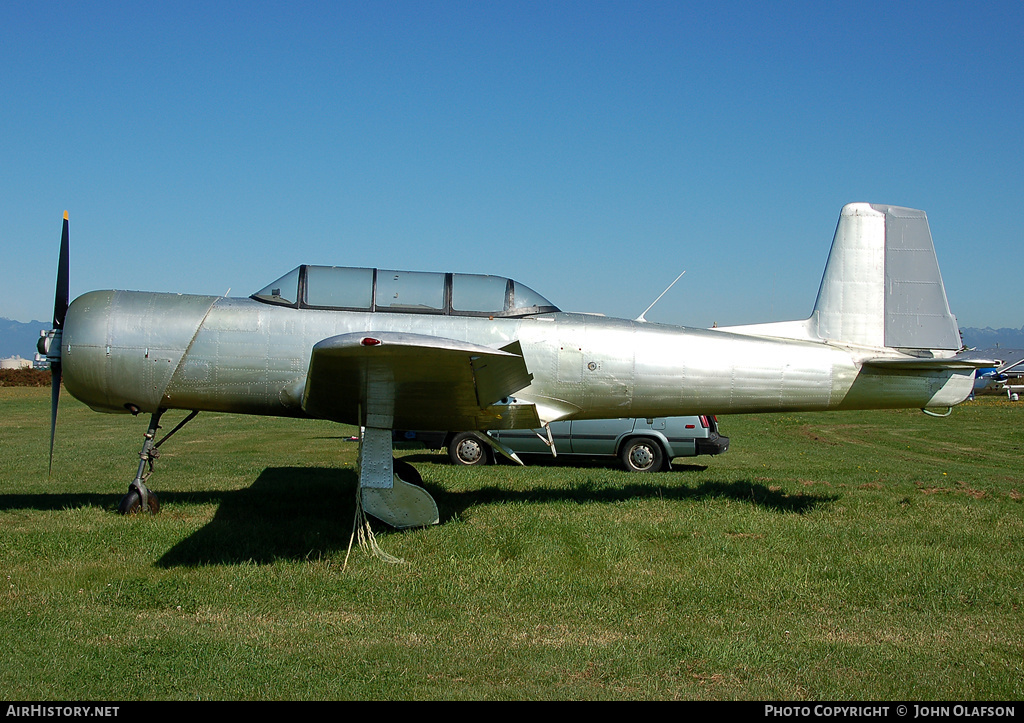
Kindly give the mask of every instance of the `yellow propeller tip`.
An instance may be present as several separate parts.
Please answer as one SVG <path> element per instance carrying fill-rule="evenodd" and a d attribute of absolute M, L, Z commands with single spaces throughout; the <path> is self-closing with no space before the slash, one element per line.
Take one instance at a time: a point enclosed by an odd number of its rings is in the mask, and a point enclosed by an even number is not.
<path fill-rule="evenodd" d="M 68 220 L 68 212 L 69 211 L 65 210 L 63 216 L 64 220 Z"/>

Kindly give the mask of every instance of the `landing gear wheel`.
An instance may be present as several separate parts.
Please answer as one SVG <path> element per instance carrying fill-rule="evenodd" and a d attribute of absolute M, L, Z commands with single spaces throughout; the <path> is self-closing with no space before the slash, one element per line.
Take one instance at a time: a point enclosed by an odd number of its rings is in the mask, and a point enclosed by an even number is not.
<path fill-rule="evenodd" d="M 436 503 L 428 492 L 422 487 L 422 479 L 416 468 L 403 460 L 393 458 L 393 483 L 390 488 L 376 487 L 360 487 L 360 501 L 364 512 L 398 529 L 427 526 L 439 523 L 439 516 Z"/>
<path fill-rule="evenodd" d="M 620 454 L 620 458 L 626 470 L 636 472 L 648 472 L 661 470 L 664 463 L 664 454 L 659 444 L 655 440 L 639 438 L 627 441 Z"/>
<path fill-rule="evenodd" d="M 137 490 L 131 489 L 122 499 L 119 505 L 118 512 L 123 515 L 136 514 L 142 511 L 142 506 L 141 495 Z M 159 501 L 157 495 L 151 491 L 148 493 L 149 511 L 152 515 L 159 512 Z"/>
<path fill-rule="evenodd" d="M 489 446 L 475 434 L 471 432 L 464 432 L 455 435 L 448 447 L 449 457 L 454 464 L 461 465 L 483 465 L 489 463 Z"/>
<path fill-rule="evenodd" d="M 409 463 L 396 458 L 393 461 L 393 472 L 403 481 L 420 486 L 424 484 L 421 476 L 417 470 Z"/>

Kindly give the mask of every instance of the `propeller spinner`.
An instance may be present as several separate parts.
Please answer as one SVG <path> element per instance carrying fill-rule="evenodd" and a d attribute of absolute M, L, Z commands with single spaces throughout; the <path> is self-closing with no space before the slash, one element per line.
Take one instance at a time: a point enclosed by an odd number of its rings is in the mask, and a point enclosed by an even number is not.
<path fill-rule="evenodd" d="M 51 426 L 49 468 L 52 472 L 52 464 L 56 422 L 61 382 L 61 349 L 62 333 L 69 302 L 69 232 L 68 211 L 64 212 L 56 285 L 53 318 L 51 330 L 42 334 L 38 343 L 38 349 L 49 361 L 51 372 Z"/>

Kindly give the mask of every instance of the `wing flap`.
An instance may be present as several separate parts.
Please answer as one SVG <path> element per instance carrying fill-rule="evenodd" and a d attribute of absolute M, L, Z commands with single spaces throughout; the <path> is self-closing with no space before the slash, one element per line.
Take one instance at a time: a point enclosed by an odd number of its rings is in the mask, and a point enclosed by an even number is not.
<path fill-rule="evenodd" d="M 373 427 L 447 431 L 508 428 L 536 424 L 537 414 L 532 405 L 502 404 L 502 400 L 532 382 L 517 341 L 498 350 L 462 341 L 425 335 L 390 332 L 358 332 L 327 338 L 314 345 L 301 406 L 311 416 Z"/>
<path fill-rule="evenodd" d="M 477 399 L 480 406 L 490 405 L 529 385 L 533 377 L 528 371 L 523 360 L 520 342 L 516 341 L 497 350 L 503 353 L 472 356 L 472 362 L 476 383 Z"/>

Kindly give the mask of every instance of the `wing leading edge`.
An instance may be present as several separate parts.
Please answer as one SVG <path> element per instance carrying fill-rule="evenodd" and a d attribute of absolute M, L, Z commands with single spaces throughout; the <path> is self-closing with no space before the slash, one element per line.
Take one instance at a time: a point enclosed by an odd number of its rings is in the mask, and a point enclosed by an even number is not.
<path fill-rule="evenodd" d="M 358 332 L 327 338 L 314 345 L 301 405 L 310 416 L 369 427 L 449 431 L 540 427 L 540 422 L 534 405 L 501 403 L 505 398 L 530 384 L 532 377 L 527 368 L 518 341 L 497 349 L 451 339 L 417 334 L 389 332 Z"/>

